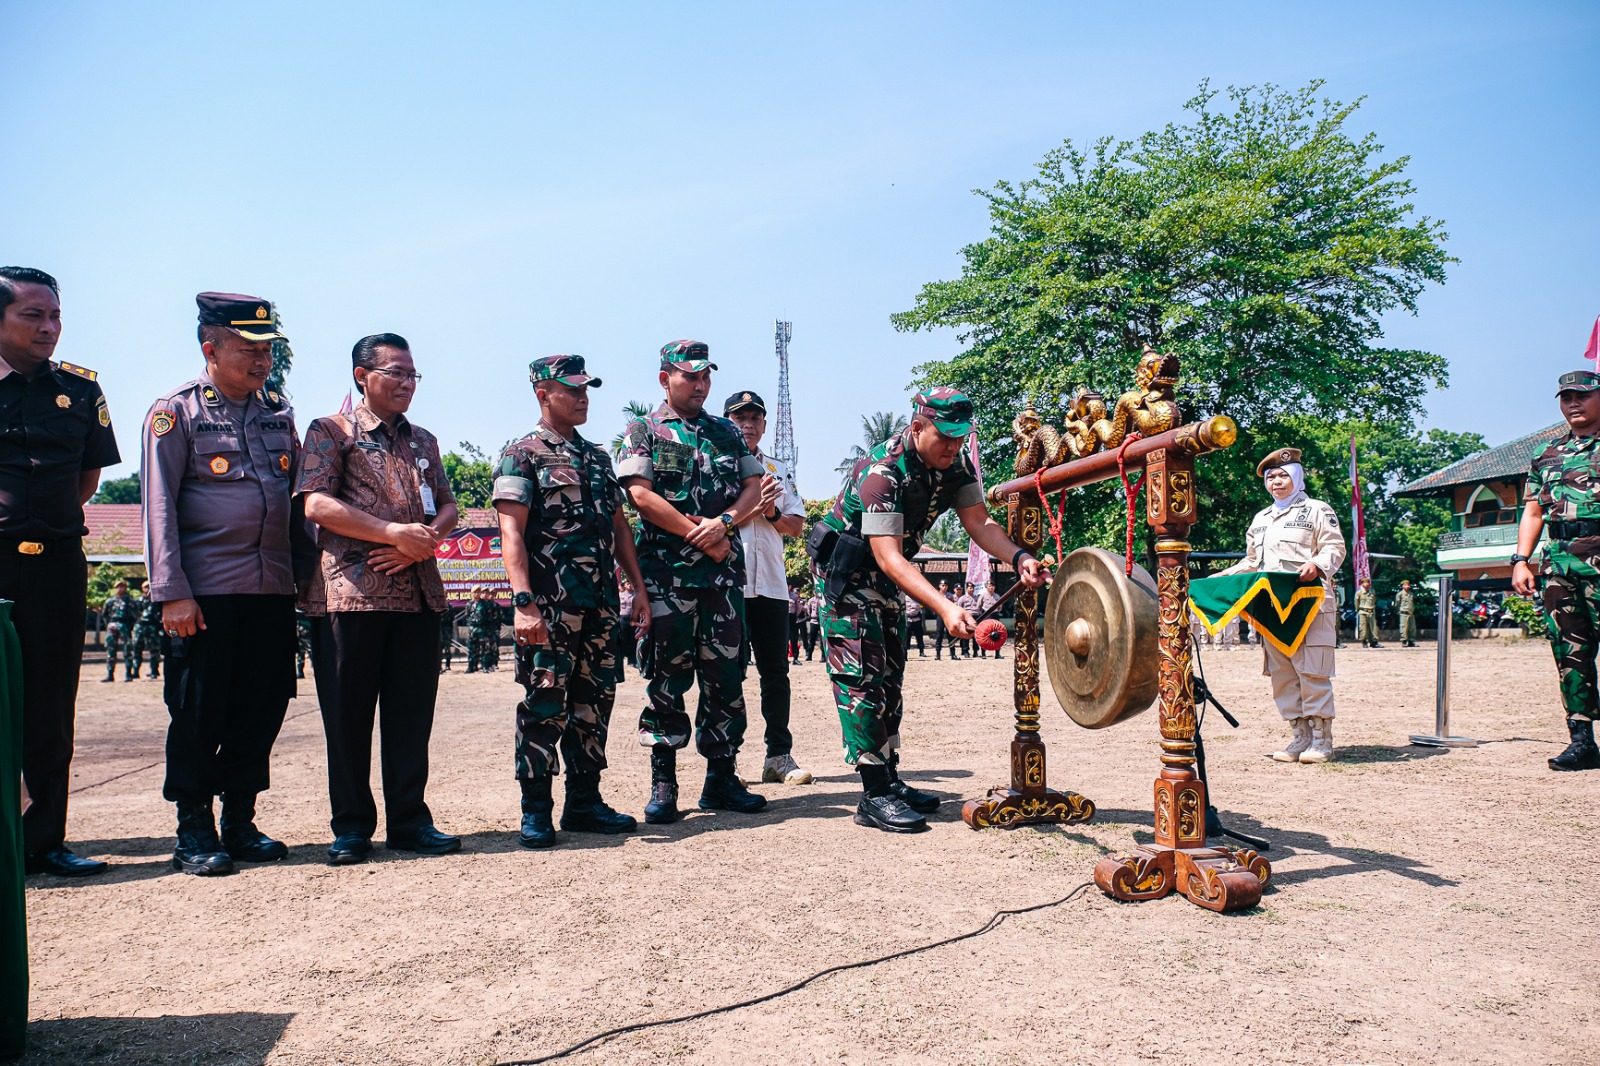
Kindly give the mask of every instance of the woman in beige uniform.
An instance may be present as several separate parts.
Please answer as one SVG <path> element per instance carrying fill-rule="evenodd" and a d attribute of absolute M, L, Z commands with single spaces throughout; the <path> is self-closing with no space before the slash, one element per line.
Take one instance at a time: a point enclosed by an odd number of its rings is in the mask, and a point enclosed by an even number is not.
<path fill-rule="evenodd" d="M 1271 451 L 1256 468 L 1274 502 L 1255 516 L 1247 533 L 1246 558 L 1221 573 L 1232 574 L 1260 571 L 1294 572 L 1304 581 L 1321 581 L 1327 592 L 1317 616 L 1298 650 L 1290 657 L 1263 640 L 1264 674 L 1272 679 L 1273 695 L 1281 716 L 1290 723 L 1292 738 L 1288 746 L 1272 755 L 1282 762 L 1324 762 L 1332 758 L 1332 720 L 1335 714 L 1332 685 L 1337 629 L 1334 577 L 1346 554 L 1346 545 L 1335 513 L 1327 503 L 1307 497 L 1299 449 L 1281 448 Z"/>

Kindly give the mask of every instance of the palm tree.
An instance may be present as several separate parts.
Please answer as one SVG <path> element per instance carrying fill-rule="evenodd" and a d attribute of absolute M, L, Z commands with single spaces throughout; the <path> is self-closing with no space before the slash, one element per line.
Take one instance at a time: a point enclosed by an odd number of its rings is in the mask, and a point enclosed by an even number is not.
<path fill-rule="evenodd" d="M 898 415 L 887 412 L 878 412 L 871 415 L 862 415 L 862 430 L 865 446 L 858 444 L 851 446 L 849 454 L 836 468 L 843 478 L 848 478 L 855 465 L 879 444 L 903 432 L 908 427 L 908 419 L 903 415 Z"/>
<path fill-rule="evenodd" d="M 610 444 L 610 450 L 615 460 L 620 461 L 626 445 L 626 436 L 627 425 L 633 421 L 648 416 L 653 409 L 649 404 L 641 401 L 630 401 L 622 408 L 626 418 L 623 429 L 613 439 Z"/>

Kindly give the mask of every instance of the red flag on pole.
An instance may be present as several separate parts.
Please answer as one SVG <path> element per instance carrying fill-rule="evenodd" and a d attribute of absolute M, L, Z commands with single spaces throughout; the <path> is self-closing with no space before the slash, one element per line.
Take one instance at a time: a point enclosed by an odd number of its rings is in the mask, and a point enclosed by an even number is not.
<path fill-rule="evenodd" d="M 1361 486 L 1359 478 L 1356 441 L 1353 434 L 1350 443 L 1350 476 L 1352 484 L 1352 526 L 1353 538 L 1352 557 L 1355 577 L 1358 585 L 1363 580 L 1370 580 L 1370 563 L 1366 544 Z"/>
<path fill-rule="evenodd" d="M 1596 369 L 1600 371 L 1600 317 L 1597 317 L 1589 338 L 1584 355 L 1584 359 L 1595 365 Z"/>
<path fill-rule="evenodd" d="M 347 394 L 338 413 L 341 415 L 346 415 L 353 414 L 353 409 L 351 393 L 347 390 Z"/>
<path fill-rule="evenodd" d="M 969 540 L 969 549 L 967 565 L 967 581 L 978 587 L 990 580 L 989 557 L 976 542 Z M 967 443 L 974 471 L 977 475 L 981 484 L 982 476 L 979 455 L 978 440 L 975 432 L 971 432 Z"/>

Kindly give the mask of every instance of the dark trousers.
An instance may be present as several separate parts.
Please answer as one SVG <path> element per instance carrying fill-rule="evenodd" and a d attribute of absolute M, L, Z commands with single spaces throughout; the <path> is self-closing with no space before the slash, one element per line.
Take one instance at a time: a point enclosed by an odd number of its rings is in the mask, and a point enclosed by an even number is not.
<path fill-rule="evenodd" d="M 313 618 L 312 655 L 327 744 L 332 833 L 336 836 L 351 834 L 371 838 L 377 826 L 377 812 L 370 786 L 372 740 L 375 716 L 382 731 L 380 758 L 388 834 L 406 833 L 433 822 L 423 797 L 429 773 L 428 754 L 438 683 L 439 616 L 436 612 L 349 611 Z"/>
<path fill-rule="evenodd" d="M 914 621 L 908 619 L 907 624 L 906 650 L 909 654 L 910 646 L 914 643 L 920 656 L 925 655 L 924 636 L 924 622 L 919 619 Z"/>
<path fill-rule="evenodd" d="M 819 642 L 820 630 L 819 626 L 808 619 L 801 623 L 801 628 L 806 654 L 806 661 L 812 661 L 814 652 Z M 826 650 L 824 647 L 823 652 L 824 662 L 826 658 Z"/>
<path fill-rule="evenodd" d="M 798 663 L 803 621 L 801 617 L 791 613 L 788 617 L 788 653 L 790 658 Z"/>
<path fill-rule="evenodd" d="M 167 669 L 164 680 L 164 695 L 171 720 L 166 745 L 167 765 L 163 795 L 168 801 L 210 803 L 213 797 L 228 792 L 253 795 L 269 788 L 269 759 L 290 699 L 296 695 L 295 652 L 297 641 L 293 596 L 284 595 L 196 596 L 206 629 L 188 638 L 163 637 Z"/>
<path fill-rule="evenodd" d="M 936 620 L 934 640 L 936 660 L 941 658 L 943 649 L 947 646 L 952 660 L 956 659 L 956 642 L 950 636 L 942 620 Z"/>
<path fill-rule="evenodd" d="M 22 773 L 32 804 L 22 819 L 24 850 L 27 855 L 52 850 L 65 841 L 69 775 L 74 743 L 75 704 L 85 632 L 86 565 L 79 541 L 52 541 L 41 555 L 21 555 L 14 540 L 0 540 L 0 598 L 12 600 L 11 618 L 19 639 L 22 667 Z"/>
<path fill-rule="evenodd" d="M 765 724 L 765 741 L 768 758 L 789 754 L 792 750 L 793 738 L 789 728 L 791 701 L 787 651 L 791 643 L 787 600 L 752 596 L 745 599 L 746 624 L 750 647 L 760 680 L 761 711 Z"/>

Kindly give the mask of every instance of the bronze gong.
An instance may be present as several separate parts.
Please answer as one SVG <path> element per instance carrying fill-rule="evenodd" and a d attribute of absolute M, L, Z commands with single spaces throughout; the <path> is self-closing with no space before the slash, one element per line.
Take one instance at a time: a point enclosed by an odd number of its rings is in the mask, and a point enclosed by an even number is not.
<path fill-rule="evenodd" d="M 1148 709 L 1156 699 L 1158 676 L 1158 592 L 1148 571 L 1135 564 L 1131 578 L 1126 575 L 1124 558 L 1102 549 L 1084 546 L 1069 553 L 1056 572 L 1050 588 L 1044 628 L 1040 636 L 1050 683 L 1058 701 L 1075 723 L 1087 728 L 1104 728 Z"/>

